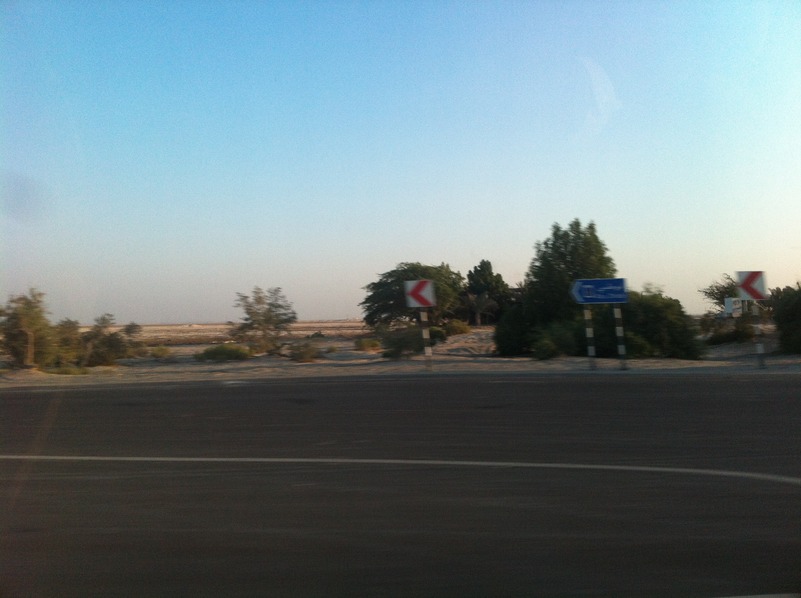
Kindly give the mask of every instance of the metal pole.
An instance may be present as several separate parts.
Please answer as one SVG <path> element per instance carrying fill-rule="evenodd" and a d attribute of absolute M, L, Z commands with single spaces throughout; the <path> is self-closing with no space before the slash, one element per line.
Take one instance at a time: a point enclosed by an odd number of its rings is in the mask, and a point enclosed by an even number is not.
<path fill-rule="evenodd" d="M 618 305 L 614 305 L 614 312 L 618 351 L 621 363 L 621 370 L 627 370 L 625 341 L 621 309 Z"/>
<path fill-rule="evenodd" d="M 597 366 L 596 359 L 594 332 L 592 322 L 592 314 L 591 307 L 587 305 L 584 309 L 585 328 L 586 332 L 587 346 L 587 353 L 590 370 L 595 370 Z"/>
<path fill-rule="evenodd" d="M 428 317 L 428 313 L 426 309 L 422 308 L 420 310 L 420 319 L 424 348 L 426 368 L 430 370 L 432 369 L 432 356 L 433 354 L 430 339 L 430 332 L 429 328 L 430 324 Z"/>

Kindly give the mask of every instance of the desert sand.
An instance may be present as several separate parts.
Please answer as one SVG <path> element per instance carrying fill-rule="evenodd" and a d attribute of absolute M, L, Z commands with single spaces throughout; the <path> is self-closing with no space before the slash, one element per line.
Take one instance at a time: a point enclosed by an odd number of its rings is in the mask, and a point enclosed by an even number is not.
<path fill-rule="evenodd" d="M 225 341 L 228 326 L 223 324 L 152 325 L 143 327 L 142 339 L 150 345 L 162 344 L 170 347 L 171 355 L 166 359 L 142 358 L 120 360 L 119 365 L 90 368 L 86 375 L 61 375 L 32 370 L 3 370 L 0 376 L 0 390 L 21 387 L 72 387 L 84 385 L 155 383 L 178 383 L 210 381 L 233 384 L 264 379 L 287 379 L 301 377 L 385 376 L 413 374 L 579 374 L 592 372 L 628 375 L 643 373 L 691 372 L 700 374 L 712 372 L 741 373 L 801 373 L 801 356 L 774 355 L 775 339 L 766 339 L 765 369 L 759 367 L 755 346 L 750 343 L 713 347 L 703 360 L 694 361 L 673 359 L 628 359 L 623 373 L 620 359 L 597 359 L 593 370 L 587 357 L 564 357 L 543 361 L 526 358 L 502 358 L 494 356 L 493 327 L 476 327 L 466 334 L 449 337 L 448 341 L 435 345 L 431 359 L 421 356 L 399 361 L 384 359 L 380 352 L 355 351 L 355 338 L 369 334 L 360 320 L 300 322 L 293 326 L 287 338 L 290 342 L 313 342 L 323 350 L 323 357 L 312 363 L 296 363 L 284 357 L 260 356 L 241 362 L 198 362 L 193 355 L 211 344 Z"/>

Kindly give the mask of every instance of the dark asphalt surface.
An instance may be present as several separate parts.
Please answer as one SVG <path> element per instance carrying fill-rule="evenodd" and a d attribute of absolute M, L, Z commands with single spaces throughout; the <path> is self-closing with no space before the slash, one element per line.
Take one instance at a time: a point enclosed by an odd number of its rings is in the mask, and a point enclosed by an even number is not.
<path fill-rule="evenodd" d="M 622 373 L 601 375 L 441 376 L 266 381 L 238 385 L 206 384 L 0 391 L 0 597 L 35 596 L 720 596 L 801 592 L 801 377 L 794 375 L 629 375 Z M 63 458 L 36 460 L 9 458 L 23 454 Z M 731 472 L 776 476 L 759 479 Z"/>

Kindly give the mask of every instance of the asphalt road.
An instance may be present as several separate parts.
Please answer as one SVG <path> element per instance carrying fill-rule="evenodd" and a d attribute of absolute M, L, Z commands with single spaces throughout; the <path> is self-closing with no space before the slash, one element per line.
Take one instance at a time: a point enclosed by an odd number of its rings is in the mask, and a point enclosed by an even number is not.
<path fill-rule="evenodd" d="M 62 391 L 35 389 L 0 392 L 0 597 L 24 596 L 721 596 L 801 592 L 801 377 L 794 375 L 632 375 L 624 372 L 603 375 L 437 376 L 126 387 Z"/>

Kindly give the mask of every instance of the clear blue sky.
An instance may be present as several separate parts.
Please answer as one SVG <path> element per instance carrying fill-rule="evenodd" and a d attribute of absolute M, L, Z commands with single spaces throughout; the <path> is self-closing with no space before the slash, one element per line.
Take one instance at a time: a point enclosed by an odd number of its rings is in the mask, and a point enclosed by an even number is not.
<path fill-rule="evenodd" d="M 0 5 L 0 157 L 2 200 L 0 292 L 2 299 L 34 286 L 46 293 L 53 319 L 71 317 L 85 323 L 108 311 L 121 322 L 215 322 L 238 318 L 235 293 L 280 285 L 302 319 L 359 317 L 364 286 L 402 261 L 445 262 L 464 274 L 486 258 L 510 285 L 524 280 L 536 243 L 549 237 L 551 224 L 593 220 L 631 290 L 653 282 L 695 314 L 706 309 L 697 289 L 738 270 L 765 270 L 769 288 L 801 281 L 801 4 L 795 0 L 747 2 L 439 1 L 290 2 L 206 1 L 9 1 Z"/>

